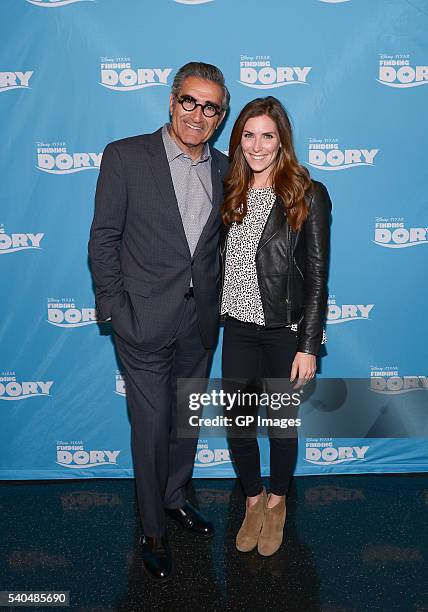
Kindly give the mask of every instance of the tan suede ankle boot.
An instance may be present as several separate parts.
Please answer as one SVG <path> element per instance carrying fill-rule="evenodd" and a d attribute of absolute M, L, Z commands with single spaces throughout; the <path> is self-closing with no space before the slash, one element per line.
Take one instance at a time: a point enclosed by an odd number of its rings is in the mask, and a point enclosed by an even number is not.
<path fill-rule="evenodd" d="M 277 504 L 271 508 L 266 506 L 263 525 L 257 544 L 259 554 L 263 556 L 269 556 L 275 553 L 279 548 L 283 539 L 283 530 L 285 521 L 286 513 L 285 497 Z M 269 501 L 271 494 L 268 495 L 267 502 Z"/>
<path fill-rule="evenodd" d="M 246 512 L 244 520 L 236 537 L 236 548 L 241 552 L 248 552 L 252 550 L 256 547 L 263 522 L 267 497 L 265 488 L 262 493 L 256 504 L 250 507 L 247 498 L 246 505 Z"/>

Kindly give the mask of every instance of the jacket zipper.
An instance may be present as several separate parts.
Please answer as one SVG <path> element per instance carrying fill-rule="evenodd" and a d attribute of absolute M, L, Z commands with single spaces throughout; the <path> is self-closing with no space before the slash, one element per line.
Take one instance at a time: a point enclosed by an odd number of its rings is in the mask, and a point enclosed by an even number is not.
<path fill-rule="evenodd" d="M 304 280 L 304 276 L 297 263 L 293 254 L 293 259 L 295 266 L 299 272 L 303 280 Z"/>
<path fill-rule="evenodd" d="M 292 271 L 291 250 L 291 229 L 289 225 L 287 227 L 287 254 L 288 266 L 287 289 L 287 295 L 286 299 L 287 307 L 286 305 L 287 319 L 287 324 L 292 324 L 291 317 L 291 311 L 292 307 L 291 298 L 291 275 Z"/>

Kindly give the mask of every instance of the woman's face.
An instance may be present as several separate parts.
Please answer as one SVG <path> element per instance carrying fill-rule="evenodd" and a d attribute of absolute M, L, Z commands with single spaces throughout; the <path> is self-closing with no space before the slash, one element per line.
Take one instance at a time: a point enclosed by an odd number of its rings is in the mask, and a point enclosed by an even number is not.
<path fill-rule="evenodd" d="M 241 145 L 244 156 L 253 173 L 257 174 L 257 179 L 267 178 L 271 171 L 271 167 L 276 159 L 280 145 L 280 140 L 278 130 L 274 121 L 268 115 L 263 115 L 248 119 L 244 126 L 241 139 Z"/>

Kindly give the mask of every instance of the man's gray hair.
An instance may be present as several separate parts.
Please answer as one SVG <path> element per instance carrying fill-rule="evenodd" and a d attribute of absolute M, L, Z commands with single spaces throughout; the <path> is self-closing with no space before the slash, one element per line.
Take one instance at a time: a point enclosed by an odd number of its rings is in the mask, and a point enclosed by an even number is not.
<path fill-rule="evenodd" d="M 184 80 L 189 77 L 195 77 L 216 83 L 223 89 L 223 97 L 221 107 L 223 111 L 227 111 L 229 106 L 230 94 L 225 84 L 224 76 L 220 69 L 213 65 L 201 62 L 189 62 L 180 68 L 175 75 L 171 90 L 172 95 L 178 100 Z"/>

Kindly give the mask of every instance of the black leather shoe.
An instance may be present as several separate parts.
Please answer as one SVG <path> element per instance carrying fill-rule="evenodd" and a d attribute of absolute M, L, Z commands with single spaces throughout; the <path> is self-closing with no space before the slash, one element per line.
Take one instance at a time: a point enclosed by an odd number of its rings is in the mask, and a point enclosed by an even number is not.
<path fill-rule="evenodd" d="M 176 509 L 166 509 L 166 514 L 186 529 L 197 535 L 207 539 L 211 538 L 214 534 L 214 529 L 212 523 L 205 519 L 202 514 L 187 501 L 186 501 L 183 507 Z"/>
<path fill-rule="evenodd" d="M 171 576 L 172 568 L 172 557 L 166 534 L 160 537 L 152 537 L 143 535 L 141 539 L 142 561 L 143 567 L 146 572 L 151 578 L 160 583 L 166 581 Z"/>

